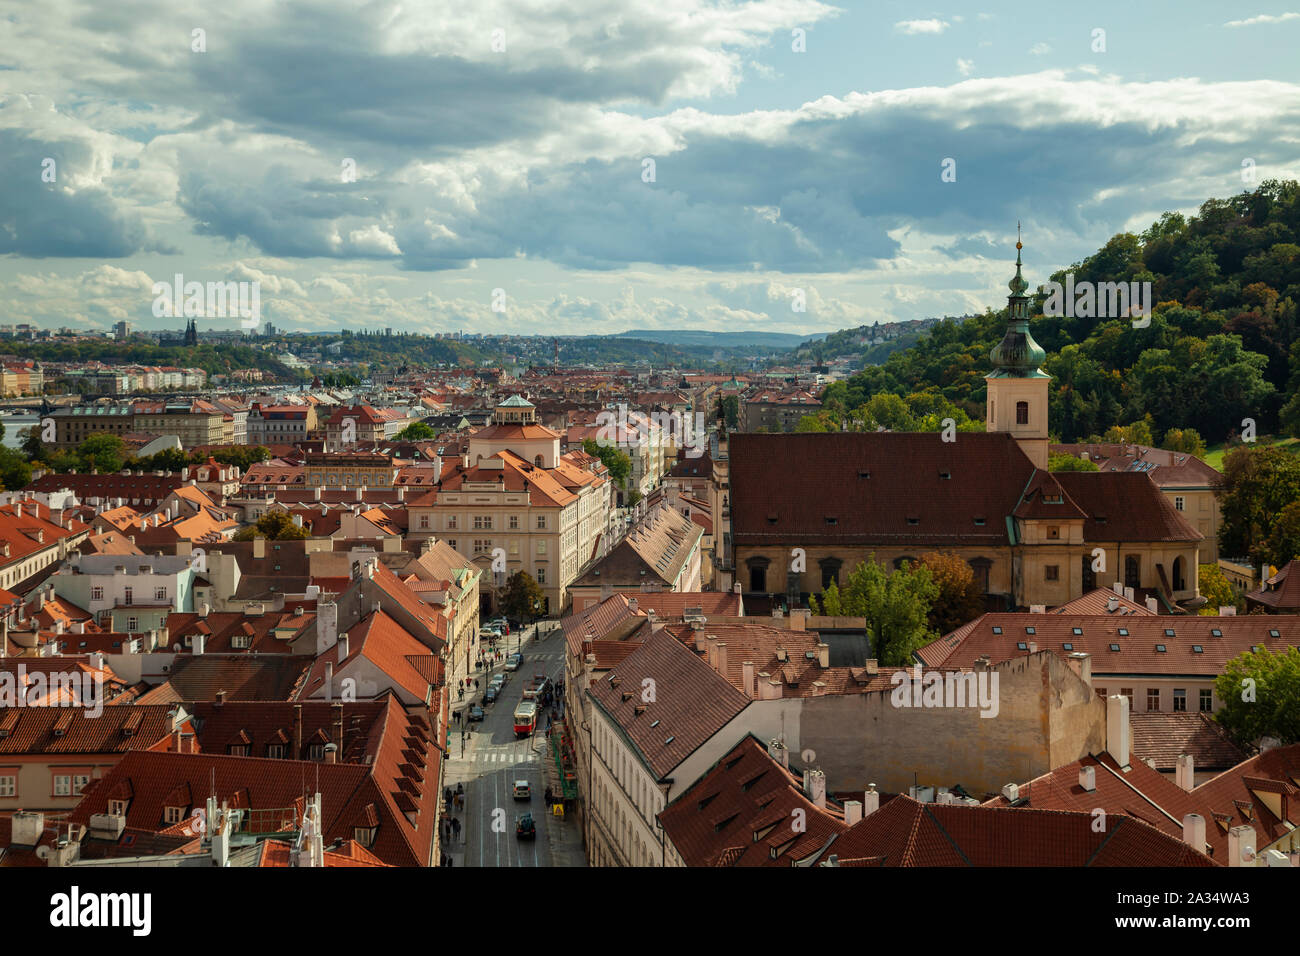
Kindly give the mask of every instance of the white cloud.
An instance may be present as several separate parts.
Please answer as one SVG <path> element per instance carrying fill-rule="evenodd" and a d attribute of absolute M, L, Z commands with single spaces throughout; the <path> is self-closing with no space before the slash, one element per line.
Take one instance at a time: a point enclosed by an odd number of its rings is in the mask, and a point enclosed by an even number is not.
<path fill-rule="evenodd" d="M 962 76 L 970 76 L 973 71 L 975 66 L 974 61 L 962 58 L 958 58 L 956 62 L 957 69 Z"/>
<path fill-rule="evenodd" d="M 1228 28 L 1236 28 L 1264 24 L 1279 23 L 1296 19 L 1300 19 L 1300 13 L 1294 12 L 1288 12 L 1278 15 L 1271 15 L 1265 14 L 1246 19 L 1226 22 L 1224 26 Z"/>
<path fill-rule="evenodd" d="M 1030 55 L 1041 56 L 1050 53 L 1052 48 L 1047 44 L 1043 42 L 1038 42 L 1028 50 Z"/>
<path fill-rule="evenodd" d="M 951 25 L 946 21 L 935 18 L 921 19 L 907 20 L 896 22 L 894 26 L 897 31 L 906 35 L 940 34 Z"/>

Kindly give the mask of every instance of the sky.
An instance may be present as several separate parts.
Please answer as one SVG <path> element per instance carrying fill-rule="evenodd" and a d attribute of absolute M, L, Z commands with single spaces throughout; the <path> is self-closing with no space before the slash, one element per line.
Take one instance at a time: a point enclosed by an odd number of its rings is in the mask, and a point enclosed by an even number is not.
<path fill-rule="evenodd" d="M 877 322 L 984 311 L 1004 304 L 1021 222 L 1026 276 L 1035 285 L 1093 252 L 1117 231 L 1145 229 L 1166 210 L 1192 214 L 1205 198 L 1229 196 L 1271 178 L 1300 178 L 1300 2 L 959 3 L 655 0 L 383 0 L 234 0 L 205 4 L 155 0 L 0 0 L 0 322 L 106 329 L 121 319 L 140 329 L 180 328 L 184 320 L 154 317 L 155 282 L 259 282 L 262 320 L 296 331 L 383 328 L 425 333 L 596 334 L 639 328 L 813 333 Z M 204 316 L 200 330 L 238 329 L 238 316 Z"/>

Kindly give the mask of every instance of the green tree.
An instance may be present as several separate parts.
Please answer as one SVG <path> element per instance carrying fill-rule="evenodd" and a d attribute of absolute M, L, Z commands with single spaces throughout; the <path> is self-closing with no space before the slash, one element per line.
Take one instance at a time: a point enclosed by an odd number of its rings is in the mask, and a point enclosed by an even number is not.
<path fill-rule="evenodd" d="M 738 396 L 734 394 L 719 398 L 716 417 L 724 421 L 727 431 L 736 429 L 739 423 L 740 409 Z"/>
<path fill-rule="evenodd" d="M 1246 747 L 1255 746 L 1265 736 L 1278 738 L 1284 746 L 1300 741 L 1300 650 L 1292 646 L 1279 655 L 1262 646 L 1258 651 L 1245 653 L 1227 663 L 1222 674 L 1216 680 L 1216 692 L 1224 706 L 1214 717 L 1238 744 Z"/>
<path fill-rule="evenodd" d="M 47 461 L 49 450 L 40 438 L 41 430 L 40 425 L 34 425 L 19 432 L 23 436 L 20 449 L 29 460 L 38 461 Z"/>
<path fill-rule="evenodd" d="M 1269 540 L 1278 517 L 1286 507 L 1300 498 L 1300 459 L 1280 447 L 1241 445 L 1229 451 L 1224 457 L 1222 485 L 1217 493 L 1222 517 L 1219 538 L 1221 552 L 1232 557 L 1249 557 L 1254 565 L 1271 558 L 1272 550 Z"/>
<path fill-rule="evenodd" d="M 413 422 L 394 435 L 394 441 L 426 441 L 435 439 L 437 434 L 432 427 L 423 422 Z"/>
<path fill-rule="evenodd" d="M 540 616 L 545 606 L 546 600 L 545 593 L 535 580 L 526 572 L 521 570 L 516 572 L 509 577 L 503 590 L 500 603 L 501 609 L 506 616 L 518 620 L 528 621 Z"/>
<path fill-rule="evenodd" d="M 1300 556 L 1300 500 L 1289 503 L 1276 517 L 1266 543 L 1266 551 L 1267 559 L 1271 565 L 1281 568 L 1289 561 Z"/>
<path fill-rule="evenodd" d="M 1199 613 L 1204 615 L 1217 616 L 1219 607 L 1237 606 L 1238 602 L 1237 592 L 1218 566 L 1202 564 L 1198 566 L 1198 591 L 1206 600 L 1206 604 Z"/>
<path fill-rule="evenodd" d="M 136 459 L 134 467 L 148 471 L 161 470 L 181 471 L 190 463 L 190 457 L 181 448 L 168 448 L 142 459 Z"/>
<path fill-rule="evenodd" d="M 583 440 L 583 450 L 588 454 L 601 460 L 609 471 L 611 479 L 622 488 L 631 472 L 632 463 L 628 454 L 613 444 L 603 444 L 591 438 Z"/>
<path fill-rule="evenodd" d="M 219 463 L 238 467 L 243 471 L 247 471 L 251 465 L 269 460 L 272 456 L 270 449 L 261 445 L 253 446 L 237 445 L 220 448 L 212 449 L 209 456 Z M 191 462 L 198 464 L 207 458 L 202 455 L 195 455 Z"/>
<path fill-rule="evenodd" d="M 17 490 L 23 488 L 31 481 L 32 473 L 31 465 L 23 453 L 0 445 L 0 484 L 6 490 Z"/>
<path fill-rule="evenodd" d="M 77 448 L 77 457 L 81 460 L 84 470 L 98 469 L 101 473 L 112 473 L 120 471 L 124 468 L 128 459 L 128 451 L 122 437 L 103 432 L 90 434 Z"/>
<path fill-rule="evenodd" d="M 1191 428 L 1182 429 L 1172 428 L 1165 433 L 1161 447 L 1167 450 L 1189 454 L 1203 459 L 1207 452 L 1207 446 L 1199 432 Z"/>
<path fill-rule="evenodd" d="M 243 541 L 250 540 L 260 535 L 271 540 L 286 540 L 305 539 L 311 536 L 307 530 L 295 524 L 292 518 L 286 511 L 273 510 L 265 513 L 254 525 L 241 529 L 235 536 L 235 540 Z"/>
<path fill-rule="evenodd" d="M 1056 472 L 1074 471 L 1087 472 L 1094 472 L 1100 470 L 1096 463 L 1076 455 L 1057 453 L 1050 453 L 1048 459 L 1049 471 Z"/>
<path fill-rule="evenodd" d="M 828 588 L 819 607 L 825 613 L 832 615 L 836 597 L 839 603 L 838 616 L 865 617 L 870 640 L 877 659 L 883 666 L 904 666 L 912 663 L 912 654 L 938 635 L 928 628 L 928 617 L 939 590 L 929 569 L 922 564 L 913 569 L 906 565 L 890 573 L 871 556 L 850 573 L 843 589 L 836 594 Z"/>

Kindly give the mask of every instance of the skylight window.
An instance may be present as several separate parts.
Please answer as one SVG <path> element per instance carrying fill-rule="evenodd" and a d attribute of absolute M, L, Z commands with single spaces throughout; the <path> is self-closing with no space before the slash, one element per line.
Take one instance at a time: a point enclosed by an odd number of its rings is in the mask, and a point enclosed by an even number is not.
<path fill-rule="evenodd" d="M 1003 632 L 1001 626 L 992 626 L 992 633 L 996 635 L 1001 635 Z"/>
<path fill-rule="evenodd" d="M 1083 632 L 1080 627 L 1072 627 L 1072 633 L 1077 636 L 1081 636 Z"/>
<path fill-rule="evenodd" d="M 1164 644 L 1158 644 L 1154 646 L 1158 653 L 1167 653 L 1167 646 Z"/>
<path fill-rule="evenodd" d="M 1074 646 L 1072 643 L 1067 642 L 1063 644 L 1063 649 L 1066 651 L 1072 651 Z"/>
<path fill-rule="evenodd" d="M 1271 638 L 1280 638 L 1280 631 L 1276 629 L 1271 629 L 1269 632 Z"/>
<path fill-rule="evenodd" d="M 1119 628 L 1117 633 L 1121 636 L 1129 636 L 1128 628 Z"/>
<path fill-rule="evenodd" d="M 1022 651 L 1027 650 L 1027 644 L 1024 642 L 1017 642 L 1017 649 Z"/>
<path fill-rule="evenodd" d="M 1121 648 L 1119 644 L 1115 643 L 1111 643 L 1108 648 L 1113 652 L 1119 652 Z"/>
<path fill-rule="evenodd" d="M 1214 628 L 1211 632 L 1212 636 L 1217 637 L 1222 637 L 1222 632 L 1219 628 Z"/>
<path fill-rule="evenodd" d="M 1175 630 L 1171 628 L 1168 628 L 1164 630 L 1165 637 L 1175 637 Z"/>
<path fill-rule="evenodd" d="M 1026 626 L 1025 629 L 1026 634 L 1031 635 L 1036 635 L 1036 628 L 1033 626 Z"/>
<path fill-rule="evenodd" d="M 1203 653 L 1203 645 L 1193 645 L 1192 648 L 1193 653 L 1199 654 Z"/>

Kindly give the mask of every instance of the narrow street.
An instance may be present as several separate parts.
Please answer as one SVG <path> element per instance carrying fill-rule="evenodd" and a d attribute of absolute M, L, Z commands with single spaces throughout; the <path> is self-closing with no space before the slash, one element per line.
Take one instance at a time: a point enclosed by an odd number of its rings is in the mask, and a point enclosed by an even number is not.
<path fill-rule="evenodd" d="M 563 671 L 563 636 L 557 628 L 540 642 L 533 639 L 534 628 L 524 629 L 522 645 L 523 661 L 517 671 L 504 671 L 504 661 L 478 677 L 480 689 L 452 706 L 466 714 L 471 703 L 481 704 L 486 714 L 483 722 L 450 725 L 451 757 L 446 763 L 445 786 L 454 790 L 463 783 L 465 790 L 464 809 L 447 811 L 461 822 L 460 836 L 444 842 L 444 851 L 452 858 L 454 867 L 533 867 L 586 865 L 577 822 L 552 816 L 544 802 L 544 790 L 557 779 L 545 734 L 545 711 L 539 717 L 537 732 L 530 738 L 516 739 L 512 717 L 528 681 L 539 670 L 554 682 Z M 483 691 L 493 674 L 504 672 L 509 676 L 501 697 L 494 704 L 482 705 Z M 515 829 L 517 816 L 531 811 L 536 827 L 536 839 L 519 839 Z M 513 799 L 513 786 L 517 780 L 527 780 L 532 790 L 530 800 Z M 517 649 L 514 634 L 499 643 L 503 651 Z M 466 731 L 462 753 L 461 731 Z"/>

